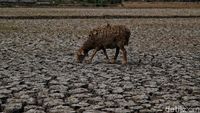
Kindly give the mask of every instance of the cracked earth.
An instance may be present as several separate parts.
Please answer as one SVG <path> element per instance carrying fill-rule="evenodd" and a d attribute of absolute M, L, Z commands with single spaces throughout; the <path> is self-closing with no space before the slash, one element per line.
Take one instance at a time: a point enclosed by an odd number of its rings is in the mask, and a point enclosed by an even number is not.
<path fill-rule="evenodd" d="M 52 19 L 22 20 L 1 20 L 0 33 L 0 112 L 5 113 L 140 113 L 155 113 L 174 112 L 181 108 L 185 108 L 195 112 L 200 112 L 200 22 L 200 18 L 189 18 L 185 19 L 181 18 L 173 19 L 109 19 L 105 20 L 101 19 L 61 19 L 57 20 Z M 87 33 L 93 28 L 107 23 L 114 24 L 125 24 L 131 31 L 129 46 L 126 47 L 128 55 L 128 65 L 121 65 L 121 53 L 116 64 L 105 64 L 103 53 L 100 50 L 95 57 L 92 64 L 85 64 L 75 63 L 74 54 L 87 37 Z M 114 50 L 107 50 L 110 57 L 114 56 Z"/>

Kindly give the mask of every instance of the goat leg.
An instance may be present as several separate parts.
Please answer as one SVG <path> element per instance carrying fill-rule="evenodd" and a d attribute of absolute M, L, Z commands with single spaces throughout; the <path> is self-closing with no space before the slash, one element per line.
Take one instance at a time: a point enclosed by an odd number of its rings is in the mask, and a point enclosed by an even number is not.
<path fill-rule="evenodd" d="M 127 53 L 125 48 L 123 47 L 119 48 L 122 50 L 123 57 L 122 64 L 127 64 Z"/>
<path fill-rule="evenodd" d="M 107 63 L 110 63 L 109 58 L 108 56 L 105 48 L 102 49 L 104 54 L 106 57 Z"/>
<path fill-rule="evenodd" d="M 119 48 L 117 46 L 116 50 L 115 55 L 111 62 L 111 63 L 115 63 L 119 54 Z"/>
<path fill-rule="evenodd" d="M 93 58 L 94 58 L 95 54 L 97 53 L 98 49 L 95 49 L 90 59 L 85 62 L 87 63 L 91 63 Z"/>

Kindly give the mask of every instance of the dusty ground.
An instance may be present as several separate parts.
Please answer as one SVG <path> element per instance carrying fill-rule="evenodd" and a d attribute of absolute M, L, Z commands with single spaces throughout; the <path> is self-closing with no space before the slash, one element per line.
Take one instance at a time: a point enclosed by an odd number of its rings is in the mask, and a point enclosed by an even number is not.
<path fill-rule="evenodd" d="M 105 20 L 101 19 L 62 19 L 56 20 L 52 19 L 34 20 L 0 20 L 0 112 L 9 113 L 101 113 L 132 113 L 143 112 L 147 113 L 164 112 L 173 112 L 174 109 L 177 112 L 187 110 L 189 111 L 200 112 L 200 33 L 200 18 L 188 18 L 186 19 L 178 18 L 176 19 L 109 19 Z M 92 64 L 79 64 L 74 61 L 74 53 L 83 42 L 87 35 L 88 31 L 96 26 L 106 24 L 104 23 L 119 24 L 123 24 L 130 28 L 132 33 L 129 44 L 126 48 L 128 52 L 128 65 L 124 66 L 120 64 L 121 60 L 120 56 L 117 64 L 108 64 L 104 63 L 104 57 L 101 51 L 94 59 Z M 111 58 L 115 50 L 109 50 L 109 55 Z"/>
<path fill-rule="evenodd" d="M 97 16 L 112 15 L 131 16 L 200 16 L 200 8 L 196 9 L 184 8 L 186 9 L 157 9 L 153 8 L 149 9 L 127 9 L 121 8 L 123 9 L 107 8 L 0 8 L 0 17 L 11 16 Z"/>

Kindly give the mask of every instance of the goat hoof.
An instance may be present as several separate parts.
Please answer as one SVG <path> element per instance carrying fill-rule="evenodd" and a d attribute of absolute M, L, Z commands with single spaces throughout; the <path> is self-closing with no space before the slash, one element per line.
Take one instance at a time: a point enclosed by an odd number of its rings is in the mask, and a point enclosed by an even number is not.
<path fill-rule="evenodd" d="M 89 60 L 84 61 L 88 64 L 92 64 L 90 63 L 93 61 Z"/>
<path fill-rule="evenodd" d="M 116 63 L 116 60 L 113 59 L 109 62 L 112 64 Z"/>
<path fill-rule="evenodd" d="M 105 63 L 110 64 L 111 62 L 109 60 L 105 60 Z"/>
<path fill-rule="evenodd" d="M 122 64 L 122 65 L 126 65 L 127 63 L 127 61 L 123 61 Z"/>

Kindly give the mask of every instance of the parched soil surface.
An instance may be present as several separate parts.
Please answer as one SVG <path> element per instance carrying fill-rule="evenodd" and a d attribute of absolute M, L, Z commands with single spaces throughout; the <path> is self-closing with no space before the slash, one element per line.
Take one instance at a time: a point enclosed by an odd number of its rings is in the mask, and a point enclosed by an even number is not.
<path fill-rule="evenodd" d="M 146 113 L 161 113 L 187 110 L 196 112 L 200 111 L 200 18 L 189 18 L 185 19 L 181 18 L 175 19 L 169 19 L 74 19 L 61 19 L 57 20 L 52 19 L 24 20 L 0 20 L 0 112 L 7 113 L 137 113 L 141 112 Z M 105 57 L 100 50 L 95 57 L 92 64 L 76 63 L 74 58 L 74 54 L 86 38 L 88 31 L 97 26 L 107 24 L 105 23 L 116 24 L 123 24 L 130 28 L 132 35 L 131 34 L 129 45 L 126 47 L 128 55 L 128 65 L 121 65 L 121 53 L 116 64 L 107 64 L 103 61 Z M 114 54 L 114 50 L 108 50 L 111 58 Z"/>
<path fill-rule="evenodd" d="M 0 8 L 0 17 L 9 17 L 23 16 L 21 17 L 28 16 L 41 16 L 39 17 L 46 16 L 66 16 L 64 17 L 71 16 L 83 16 L 81 17 L 88 16 L 104 16 L 108 15 L 115 16 L 119 15 L 120 16 L 161 16 L 159 17 L 166 16 L 164 17 L 171 16 L 195 16 L 199 17 L 200 15 L 200 9 L 192 9 L 188 8 L 182 9 L 157 9 L 153 8 L 147 9 L 128 9 L 106 8 Z"/>

